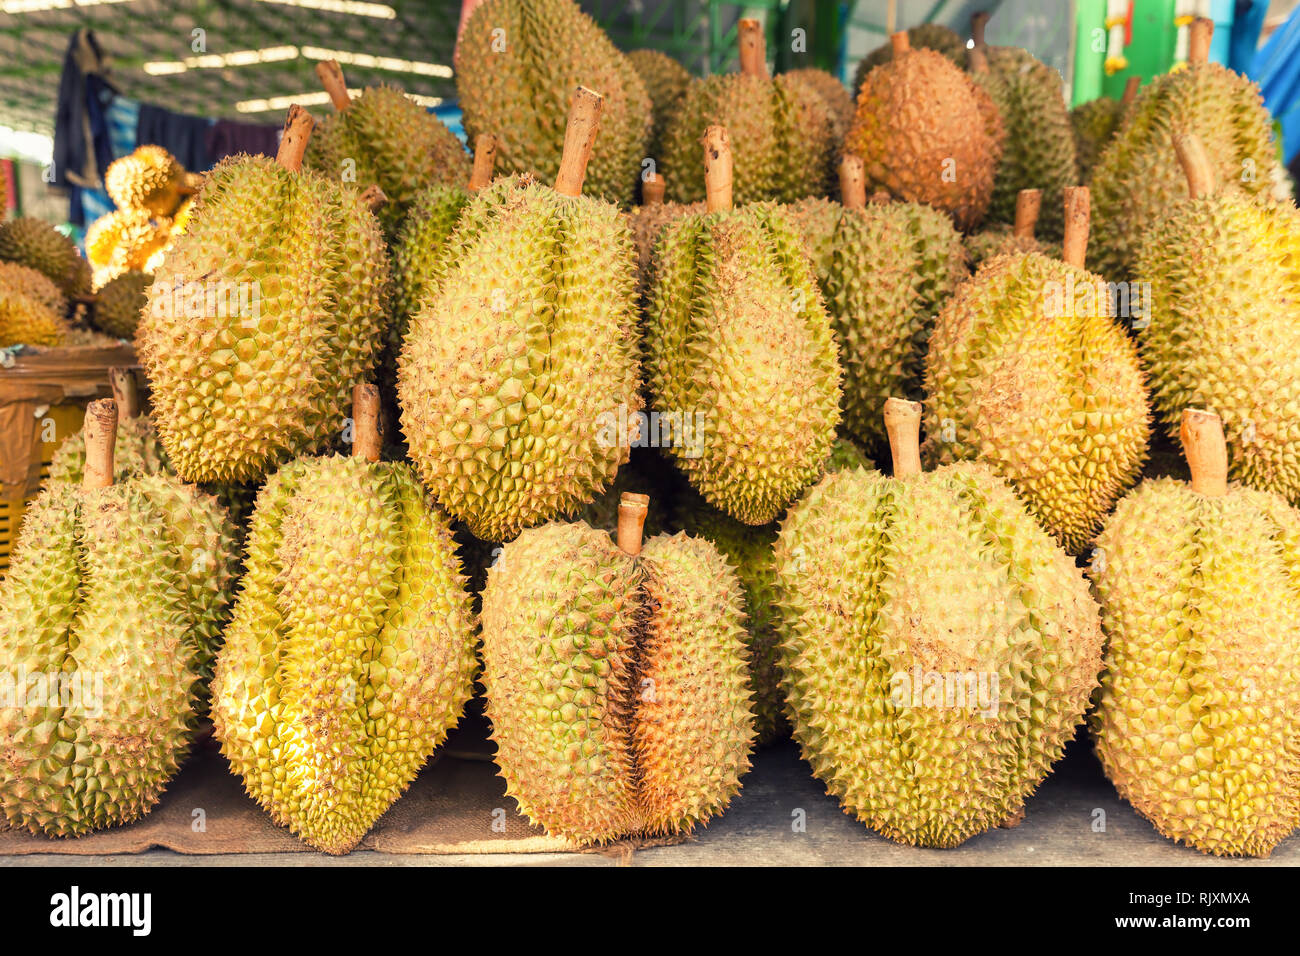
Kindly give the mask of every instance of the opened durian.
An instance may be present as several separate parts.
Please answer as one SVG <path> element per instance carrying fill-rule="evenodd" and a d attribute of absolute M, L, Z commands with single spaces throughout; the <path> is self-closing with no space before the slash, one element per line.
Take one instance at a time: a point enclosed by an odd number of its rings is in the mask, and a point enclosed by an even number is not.
<path fill-rule="evenodd" d="M 91 288 L 91 268 L 86 259 L 81 256 L 72 240 L 44 221 L 29 217 L 21 217 L 0 222 L 0 262 L 11 262 L 36 270 L 55 284 L 66 298 L 70 300 L 89 295 Z"/>
<path fill-rule="evenodd" d="M 710 126 L 705 141 L 708 212 L 678 217 L 659 238 L 645 334 L 645 364 L 651 408 L 661 440 L 682 472 L 710 504 L 747 524 L 766 525 L 820 475 L 838 425 L 842 375 L 830 320 L 799 233 L 780 207 L 765 203 L 732 209 L 732 166 L 728 130 Z"/>
<path fill-rule="evenodd" d="M 155 220 L 148 211 L 141 209 L 125 209 L 112 212 L 95 220 L 86 231 L 87 256 L 92 267 L 95 285 L 102 287 L 114 278 L 127 272 L 149 272 L 160 263 L 172 240 L 169 220 Z"/>
<path fill-rule="evenodd" d="M 301 107 L 292 107 L 277 159 L 243 156 L 226 159 L 207 175 L 194 217 L 157 270 L 136 335 L 136 344 L 152 388 L 153 416 L 169 458 L 183 479 L 208 482 L 242 482 L 256 479 L 296 454 L 321 450 L 331 443 L 349 405 L 351 386 L 372 373 L 382 342 L 388 299 L 388 267 L 378 222 L 355 190 L 300 167 L 313 119 Z"/>
<path fill-rule="evenodd" d="M 770 78 L 765 59 L 765 41 L 762 26 L 758 20 L 743 18 L 738 23 L 741 73 L 715 75 L 693 81 L 669 124 L 664 140 L 662 166 L 667 175 L 669 199 L 681 203 L 697 202 L 706 198 L 700 162 L 700 145 L 707 128 L 720 125 L 730 131 L 734 145 L 735 200 L 738 205 L 767 200 L 790 202 L 808 196 L 826 195 L 838 148 L 833 117 L 821 94 L 804 80 L 787 75 Z"/>
<path fill-rule="evenodd" d="M 1034 516 L 1071 551 L 1088 543 L 1116 499 L 1136 480 L 1146 455 L 1149 424 L 1147 397 L 1135 347 L 1112 317 L 1114 309 L 1107 283 L 1082 269 L 1088 234 L 1088 188 L 1072 187 L 1066 189 L 1065 261 L 1051 259 L 1039 253 L 1000 256 L 986 263 L 940 311 L 930 342 L 925 367 L 927 458 L 936 464 L 979 458 L 1014 487 Z"/>
<path fill-rule="evenodd" d="M 1212 854 L 1265 856 L 1300 824 L 1300 776 L 1295 748 L 1300 729 L 1300 514 L 1279 496 L 1227 483 L 1227 455 L 1220 420 L 1209 412 L 1188 409 L 1182 419 L 1182 437 L 1192 475 L 1190 484 L 1168 478 L 1148 480 L 1120 502 L 1099 538 L 1090 564 L 1108 643 L 1100 700 L 1091 722 L 1099 759 L 1118 791 L 1165 836 Z"/>
<path fill-rule="evenodd" d="M 1103 636 L 1082 573 L 1025 511 L 1012 490 L 981 463 L 957 463 L 923 475 L 916 446 L 921 406 L 891 398 L 884 409 L 895 463 L 893 478 L 856 468 L 828 475 L 784 519 L 774 550 L 781 660 L 794 737 L 817 777 L 853 816 L 897 843 L 949 848 L 1016 817 L 1082 721 L 1101 666 Z"/>
<path fill-rule="evenodd" d="M 743 599 L 736 575 L 716 548 L 701 538 L 661 535 L 641 544 L 647 497 L 627 494 L 620 505 L 617 546 L 608 533 L 582 523 L 552 523 L 525 531 L 507 546 L 490 570 L 482 600 L 483 678 L 496 756 L 508 793 L 532 822 L 577 844 L 602 844 L 626 837 L 686 833 L 721 812 L 740 788 L 754 737 L 743 628 Z"/>
<path fill-rule="evenodd" d="M 71 330 L 66 318 L 67 303 L 60 289 L 40 271 L 12 262 L 0 262 L 0 348 L 18 345 L 57 346 L 65 343 Z"/>
<path fill-rule="evenodd" d="M 57 484 L 47 488 L 28 506 L 0 599 L 0 654 L 20 680 L 13 689 L 22 699 L 0 711 L 0 805 L 10 826 L 55 836 L 73 836 L 134 821 L 153 807 L 184 758 L 193 738 L 204 689 L 203 678 L 229 608 L 234 548 L 227 518 L 214 499 L 164 474 L 142 475 L 114 485 L 113 440 L 118 425 L 112 400 L 92 401 L 86 417 L 88 459 L 83 486 Z"/>
<path fill-rule="evenodd" d="M 188 174 L 182 165 L 164 148 L 150 143 L 137 147 L 133 152 L 112 162 L 107 168 L 104 175 L 105 190 L 119 210 L 142 210 L 154 217 L 171 217 L 184 199 L 196 191 L 198 177 Z"/>

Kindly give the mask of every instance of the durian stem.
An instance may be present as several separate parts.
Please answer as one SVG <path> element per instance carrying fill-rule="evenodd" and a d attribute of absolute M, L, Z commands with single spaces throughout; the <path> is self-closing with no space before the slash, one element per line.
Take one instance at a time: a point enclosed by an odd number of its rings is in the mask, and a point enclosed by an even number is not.
<path fill-rule="evenodd" d="M 890 397 L 884 403 L 884 418 L 891 452 L 894 478 L 902 478 L 922 473 L 919 449 L 919 437 L 922 408 L 921 403 Z"/>
<path fill-rule="evenodd" d="M 1207 496 L 1221 496 L 1226 494 L 1228 463 L 1226 444 L 1221 419 L 1213 412 L 1197 409 L 1186 409 L 1182 416 L 1180 434 L 1185 456 L 1191 472 L 1191 484 L 1194 491 Z"/>
<path fill-rule="evenodd" d="M 890 39 L 892 55 L 896 58 L 910 51 L 910 39 L 906 31 L 899 31 L 890 35 Z"/>
<path fill-rule="evenodd" d="M 985 48 L 976 44 L 968 52 L 970 71 L 977 74 L 983 74 L 988 72 L 988 63 Z"/>
<path fill-rule="evenodd" d="M 847 208 L 860 209 L 865 207 L 867 201 L 866 192 L 864 160 L 860 157 L 846 152 L 841 161 L 839 167 L 839 176 L 842 204 Z"/>
<path fill-rule="evenodd" d="M 1208 63 L 1214 24 L 1212 19 L 1197 16 L 1189 26 L 1189 38 L 1187 64 L 1192 65 L 1203 65 Z"/>
<path fill-rule="evenodd" d="M 721 126 L 709 126 L 706 130 L 704 138 L 705 169 L 707 208 L 708 212 L 724 212 L 732 209 L 733 161 L 728 130 Z"/>
<path fill-rule="evenodd" d="M 1206 197 L 1215 191 L 1215 178 L 1214 171 L 1200 139 L 1195 133 L 1176 133 L 1173 137 L 1173 143 L 1178 160 L 1188 181 L 1189 194 L 1193 200 Z"/>
<path fill-rule="evenodd" d="M 109 378 L 113 396 L 121 417 L 125 419 L 140 417 L 141 405 L 137 379 L 131 369 L 124 367 L 111 367 L 109 371 Z"/>
<path fill-rule="evenodd" d="M 661 174 L 656 172 L 648 175 L 642 180 L 642 205 L 647 206 L 657 206 L 663 203 L 666 192 L 666 182 Z"/>
<path fill-rule="evenodd" d="M 345 78 L 340 65 L 336 60 L 319 61 L 315 68 L 316 73 L 336 110 L 341 112 L 347 110 L 351 103 L 350 96 L 347 90 Z"/>
<path fill-rule="evenodd" d="M 1141 84 L 1141 76 L 1133 75 L 1127 79 L 1124 91 L 1120 101 L 1123 108 L 1126 109 L 1132 103 L 1136 96 Z"/>
<path fill-rule="evenodd" d="M 361 201 L 372 213 L 376 213 L 388 202 L 388 198 L 381 188 L 378 184 L 372 184 L 363 191 L 360 196 Z"/>
<path fill-rule="evenodd" d="M 742 18 L 738 21 L 739 55 L 741 72 L 746 75 L 767 79 L 768 73 L 766 63 L 765 38 L 761 21 L 751 18 Z"/>
<path fill-rule="evenodd" d="M 1034 237 L 1035 229 L 1041 206 L 1041 191 L 1037 189 L 1023 189 L 1018 192 L 1017 197 L 1013 230 L 1015 237 L 1031 239 Z"/>
<path fill-rule="evenodd" d="M 973 48 L 983 50 L 986 46 L 986 27 L 992 15 L 986 11 L 978 11 L 971 16 L 971 25 L 972 39 L 974 46 Z"/>
<path fill-rule="evenodd" d="M 353 419 L 353 439 L 352 456 L 372 463 L 380 460 L 382 449 L 382 428 L 380 420 L 380 398 L 378 389 L 374 384 L 364 383 L 354 386 L 352 415 Z"/>
<path fill-rule="evenodd" d="M 303 157 L 314 126 L 314 120 L 310 113 L 298 104 L 294 104 L 289 108 L 282 136 L 277 153 L 276 160 L 282 167 L 290 172 L 299 172 L 302 167 Z"/>
<path fill-rule="evenodd" d="M 489 186 L 493 178 L 499 141 L 495 134 L 483 133 L 476 137 L 472 169 L 467 189 L 471 192 L 479 191 Z"/>
<path fill-rule="evenodd" d="M 566 129 L 560 166 L 555 185 L 555 191 L 563 195 L 574 197 L 581 195 L 587 167 L 599 128 L 603 102 L 601 95 L 581 86 L 575 90 L 571 105 Z"/>
<path fill-rule="evenodd" d="M 618 513 L 617 536 L 617 546 L 628 555 L 637 557 L 642 551 L 644 525 L 647 515 L 649 499 L 647 495 L 626 492 L 621 495 Z"/>
<path fill-rule="evenodd" d="M 1064 194 L 1065 222 L 1062 260 L 1066 263 L 1080 269 L 1085 268 L 1086 256 L 1090 224 L 1090 192 L 1088 187 L 1080 186 L 1065 187 Z"/>
<path fill-rule="evenodd" d="M 107 488 L 113 484 L 114 466 L 114 455 L 118 415 L 116 403 L 111 399 L 99 399 L 88 403 L 83 430 L 86 449 L 86 462 L 83 477 L 83 487 L 87 489 Z"/>

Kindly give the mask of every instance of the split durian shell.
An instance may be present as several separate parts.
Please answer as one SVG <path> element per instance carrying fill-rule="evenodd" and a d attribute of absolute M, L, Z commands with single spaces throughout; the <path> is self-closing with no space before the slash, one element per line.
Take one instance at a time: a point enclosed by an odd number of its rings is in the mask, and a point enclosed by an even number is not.
<path fill-rule="evenodd" d="M 155 217 L 169 217 L 175 213 L 185 195 L 191 190 L 185 169 L 168 151 L 156 144 L 139 145 L 132 153 L 111 162 L 104 174 L 105 189 L 116 206 L 122 210 L 142 210 Z"/>

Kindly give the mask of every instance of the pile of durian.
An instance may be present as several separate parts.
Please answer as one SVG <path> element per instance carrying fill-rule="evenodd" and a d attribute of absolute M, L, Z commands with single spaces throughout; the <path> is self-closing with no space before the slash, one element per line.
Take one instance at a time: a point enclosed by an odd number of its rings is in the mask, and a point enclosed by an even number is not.
<path fill-rule="evenodd" d="M 136 820 L 155 804 L 207 719 L 231 769 L 274 821 L 329 854 L 355 848 L 442 743 L 480 684 L 506 791 L 533 823 L 577 846 L 684 834 L 723 812 L 740 790 L 754 748 L 789 735 L 843 810 L 898 843 L 947 848 L 1033 813 L 1030 797 L 1085 723 L 1115 788 L 1164 835 L 1212 854 L 1265 855 L 1300 824 L 1300 213 L 1273 193 L 1277 163 L 1258 89 L 1208 60 L 1209 21 L 1193 24 L 1189 63 L 1120 102 L 1067 111 L 1060 77 L 1029 54 L 931 27 L 900 33 L 862 64 L 855 94 L 811 68 L 771 77 L 760 23 L 740 21 L 740 72 L 698 79 L 653 50 L 624 55 L 570 0 L 486 0 L 465 24 L 456 74 L 473 156 L 432 116 L 391 87 L 350 95 L 336 63 L 319 70 L 335 110 L 324 123 L 292 107 L 277 158 L 234 156 L 210 171 L 136 310 L 135 342 L 151 388 L 147 421 L 96 407 L 27 517 L 0 604 L 0 651 L 16 668 L 111 686 L 99 709 L 50 699 L 0 711 L 0 804 L 10 825 L 63 837 Z M 0 277 L 19 324 L 57 293 L 49 270 Z M 151 217 L 172 216 L 175 176 L 161 171 L 131 201 Z M 259 489 L 242 528 L 199 484 Z M 1191 481 L 1165 467 L 1176 441 L 1183 443 Z"/>

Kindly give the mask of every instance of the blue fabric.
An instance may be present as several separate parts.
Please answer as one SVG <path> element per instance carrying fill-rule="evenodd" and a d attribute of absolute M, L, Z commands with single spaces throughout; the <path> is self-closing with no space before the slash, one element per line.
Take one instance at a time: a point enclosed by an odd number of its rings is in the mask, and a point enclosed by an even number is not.
<path fill-rule="evenodd" d="M 1269 4 L 1266 0 L 1237 0 L 1235 7 L 1230 39 L 1227 66 L 1238 73 L 1254 78 L 1253 70 L 1259 38 L 1266 16 Z"/>
<path fill-rule="evenodd" d="M 214 121 L 212 119 L 177 113 L 152 104 L 142 103 L 139 109 L 139 116 L 136 131 L 136 143 L 141 144 L 155 144 L 164 148 L 187 170 L 200 171 L 210 168 L 212 164 L 207 150 L 207 134 Z"/>
<path fill-rule="evenodd" d="M 1289 164 L 1300 150 L 1300 7 L 1296 7 L 1282 26 L 1275 30 L 1263 47 L 1256 53 L 1249 75 L 1260 85 L 1264 98 L 1265 105 L 1281 125 L 1285 160 Z"/>

